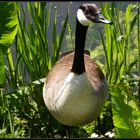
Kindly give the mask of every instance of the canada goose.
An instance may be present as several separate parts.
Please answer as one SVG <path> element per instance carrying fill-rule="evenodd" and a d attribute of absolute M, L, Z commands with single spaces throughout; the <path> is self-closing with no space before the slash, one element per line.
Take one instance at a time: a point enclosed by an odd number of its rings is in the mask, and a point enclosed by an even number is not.
<path fill-rule="evenodd" d="M 79 7 L 77 13 L 76 22 L 75 45 L 75 51 L 66 54 L 57 62 L 49 73 L 47 78 L 44 84 L 43 91 L 43 98 L 46 105 L 49 111 L 56 120 L 65 125 L 70 126 L 76 126 L 86 124 L 91 122 L 97 118 L 101 111 L 107 99 L 107 83 L 105 77 L 103 73 L 96 63 L 91 59 L 89 54 L 84 50 L 85 44 L 85 40 L 88 27 L 91 23 L 100 23 L 111 24 L 111 21 L 107 20 L 104 16 L 102 16 L 99 10 L 95 4 L 84 4 Z"/>

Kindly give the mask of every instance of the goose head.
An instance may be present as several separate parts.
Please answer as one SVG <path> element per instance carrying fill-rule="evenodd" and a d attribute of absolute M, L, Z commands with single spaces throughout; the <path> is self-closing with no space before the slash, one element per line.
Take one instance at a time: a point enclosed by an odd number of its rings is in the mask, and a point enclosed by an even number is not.
<path fill-rule="evenodd" d="M 84 26 L 88 26 L 93 23 L 101 23 L 108 24 L 112 24 L 112 22 L 108 20 L 103 16 L 98 8 L 95 4 L 84 4 L 80 6 L 77 12 L 77 18 L 80 23 Z"/>

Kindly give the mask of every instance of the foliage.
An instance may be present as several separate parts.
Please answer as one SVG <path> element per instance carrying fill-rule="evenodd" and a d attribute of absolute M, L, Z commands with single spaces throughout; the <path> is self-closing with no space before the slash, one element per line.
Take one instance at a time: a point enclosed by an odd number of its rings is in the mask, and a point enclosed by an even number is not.
<path fill-rule="evenodd" d="M 136 67 L 137 62 L 139 61 L 137 56 L 132 58 L 133 54 L 134 53 L 129 53 L 132 52 L 137 46 L 137 42 L 133 39 L 131 35 L 133 30 L 135 29 L 139 30 L 139 26 L 136 26 L 137 12 L 132 12 L 134 6 L 130 3 L 127 7 L 126 11 L 124 15 L 124 19 L 120 22 L 120 5 L 117 6 L 115 3 L 110 4 L 101 5 L 103 14 L 108 17 L 110 17 L 113 22 L 113 26 L 105 26 L 105 40 L 103 35 L 101 32 L 101 37 L 105 54 L 107 64 L 105 65 L 107 73 L 108 81 L 110 85 L 113 118 L 113 123 L 115 127 L 115 129 L 116 137 L 129 138 L 135 137 L 136 138 L 140 137 L 140 124 L 139 126 L 140 120 L 140 113 L 139 115 L 140 110 L 138 106 L 140 100 L 136 99 L 138 95 L 138 87 L 136 92 L 135 93 L 137 96 L 134 96 L 134 91 L 135 90 L 130 90 L 133 88 L 132 87 L 128 81 L 128 77 L 133 77 L 130 75 L 134 74 L 136 78 L 134 78 L 135 82 L 137 83 L 137 82 Z M 133 82 L 133 86 L 137 87 L 137 84 L 134 84 L 134 80 Z M 137 39 L 138 40 L 138 36 L 135 36 Z M 110 9 L 109 7 L 111 7 L 111 11 Z"/>
<path fill-rule="evenodd" d="M 30 138 L 39 138 L 43 137 L 52 138 L 65 138 L 67 137 L 74 138 L 78 137 L 83 138 L 91 137 L 93 132 L 105 137 L 105 133 L 109 131 L 115 133 L 115 137 L 120 138 L 140 138 L 140 114 L 139 101 L 140 97 L 139 92 L 140 88 L 139 83 L 140 70 L 139 23 L 139 4 L 129 3 L 125 11 L 121 11 L 122 2 L 112 2 L 100 3 L 102 14 L 109 19 L 113 21 L 113 25 L 100 25 L 96 26 L 95 24 L 89 28 L 89 33 L 87 37 L 87 42 L 90 46 L 85 49 L 90 49 L 91 57 L 97 60 L 103 71 L 106 74 L 109 86 L 109 98 L 97 120 L 87 125 L 76 127 L 67 127 L 62 125 L 53 118 L 48 111 L 44 103 L 42 96 L 42 89 L 45 78 L 50 70 L 58 59 L 63 40 L 66 34 L 68 47 L 65 49 L 74 49 L 74 32 L 71 27 L 73 26 L 71 22 L 68 22 L 68 14 L 66 15 L 61 28 L 58 32 L 57 26 L 58 22 L 57 17 L 59 9 L 59 4 L 53 9 L 52 4 L 44 2 L 29 2 L 25 3 L 15 2 L 1 2 L 0 9 L 0 78 L 0 138 L 21 138 L 25 137 Z M 49 28 L 53 29 L 51 36 L 52 39 L 50 44 L 48 37 L 50 35 Z M 68 34 L 65 32 L 68 27 Z M 53 11 L 53 17 L 50 16 Z M 93 45 L 97 45 L 97 47 L 93 47 Z"/>
<path fill-rule="evenodd" d="M 5 86 L 2 86 L 0 100 L 2 100 L 0 107 L 1 111 L 0 116 L 0 123 L 1 121 L 0 129 L 1 131 L 0 136 L 3 137 L 51 137 L 55 135 L 56 131 L 61 125 L 59 123 L 57 127 L 58 122 L 54 121 L 47 110 L 42 97 L 42 88 L 43 84 L 39 79 L 44 78 L 55 62 L 58 58 L 59 52 L 62 44 L 63 38 L 65 32 L 68 19 L 68 14 L 66 17 L 62 26 L 60 34 L 58 34 L 56 26 L 57 22 L 57 10 L 59 5 L 56 6 L 54 20 L 53 31 L 52 35 L 53 41 L 51 53 L 48 46 L 48 39 L 47 35 L 48 33 L 48 29 L 52 23 L 50 21 L 51 4 L 47 4 L 46 2 L 37 2 L 33 3 L 29 2 L 27 4 L 28 8 L 26 12 L 29 17 L 29 21 L 26 21 L 27 18 L 25 12 L 25 8 L 22 3 L 16 3 L 15 7 L 16 13 L 14 13 L 17 18 L 19 27 L 15 39 L 13 46 L 4 54 L 7 56 L 5 63 L 7 66 L 7 72 L 3 74 L 1 69 L 1 80 L 5 81 L 2 77 L 6 77 L 6 82 Z M 8 2 L 3 4 L 4 6 L 11 4 Z M 0 63 L 1 68 L 4 66 L 5 67 L 4 63 Z M 16 56 L 12 55 L 13 50 L 14 51 Z M 33 80 L 39 80 L 32 83 Z M 7 34 L 10 36 L 11 31 Z M 2 56 L 0 60 L 4 59 Z"/>
<path fill-rule="evenodd" d="M 115 130 L 117 135 L 116 135 L 117 137 L 126 138 L 138 138 L 140 135 L 140 110 L 138 105 L 137 102 L 132 95 L 132 94 L 126 85 L 118 84 L 112 87 L 112 103 L 113 117 L 113 121 L 116 129 Z"/>
<path fill-rule="evenodd" d="M 11 3 L 13 2 L 6 3 L 8 2 L 4 2 L 0 4 L 0 76 L 1 74 L 0 83 L 0 87 L 4 86 L 6 78 L 6 70 L 4 64 L 4 57 L 3 53 L 6 53 L 7 51 L 8 55 L 6 56 L 10 57 L 11 55 L 9 51 L 9 48 L 12 43 L 17 32 L 18 25 L 18 21 L 16 12 L 17 12 L 16 8 L 16 4 L 15 2 Z M 10 71 L 12 71 L 13 66 L 11 62 L 12 61 L 9 61 L 9 65 L 11 65 L 11 67 Z"/>
<path fill-rule="evenodd" d="M 19 18 L 19 24 L 20 28 L 18 33 L 17 36 L 17 46 L 20 46 L 16 49 L 22 58 L 27 68 L 29 76 L 32 81 L 46 76 L 46 75 L 53 65 L 58 58 L 59 53 L 67 23 L 68 17 L 68 15 L 67 15 L 61 31 L 60 35 L 58 34 L 56 29 L 57 19 L 56 14 L 57 16 L 57 12 L 58 4 L 55 10 L 54 17 L 53 27 L 52 36 L 52 47 L 48 47 L 48 38 L 47 40 L 48 29 L 50 25 L 50 15 L 51 5 L 47 6 L 45 1 L 41 3 L 28 3 L 28 9 L 32 20 L 29 21 L 29 23 L 26 23 L 26 17 L 24 8 L 22 8 L 23 14 L 24 12 L 23 20 L 23 24 Z M 50 48 L 51 48 L 51 53 L 48 52 L 50 52 Z M 30 24 L 29 25 L 29 26 L 26 25 Z"/>
<path fill-rule="evenodd" d="M 0 27 L 0 42 L 1 48 L 3 52 L 6 52 L 7 48 L 10 47 L 10 46 L 12 43 L 14 39 L 17 32 L 18 25 L 18 21 L 16 11 L 17 13 L 16 4 L 15 2 L 11 2 L 7 3 L 8 2 L 4 2 L 0 4 L 0 24 L 1 22 Z"/>

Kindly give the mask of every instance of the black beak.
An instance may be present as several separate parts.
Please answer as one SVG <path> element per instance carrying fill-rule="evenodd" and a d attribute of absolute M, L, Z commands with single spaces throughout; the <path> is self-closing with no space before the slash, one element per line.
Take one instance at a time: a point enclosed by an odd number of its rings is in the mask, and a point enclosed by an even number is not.
<path fill-rule="evenodd" d="M 111 25 L 112 23 L 112 21 L 107 20 L 103 15 L 99 13 L 97 16 L 96 22 L 100 23 L 109 24 Z"/>

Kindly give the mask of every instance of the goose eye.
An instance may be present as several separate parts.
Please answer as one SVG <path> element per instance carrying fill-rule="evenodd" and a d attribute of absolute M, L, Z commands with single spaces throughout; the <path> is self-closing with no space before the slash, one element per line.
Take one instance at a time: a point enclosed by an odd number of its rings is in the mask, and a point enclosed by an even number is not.
<path fill-rule="evenodd" d="M 88 12 L 91 13 L 92 13 L 91 9 L 89 9 Z"/>
<path fill-rule="evenodd" d="M 84 13 L 87 14 L 90 12 L 87 10 L 86 9 Z"/>

